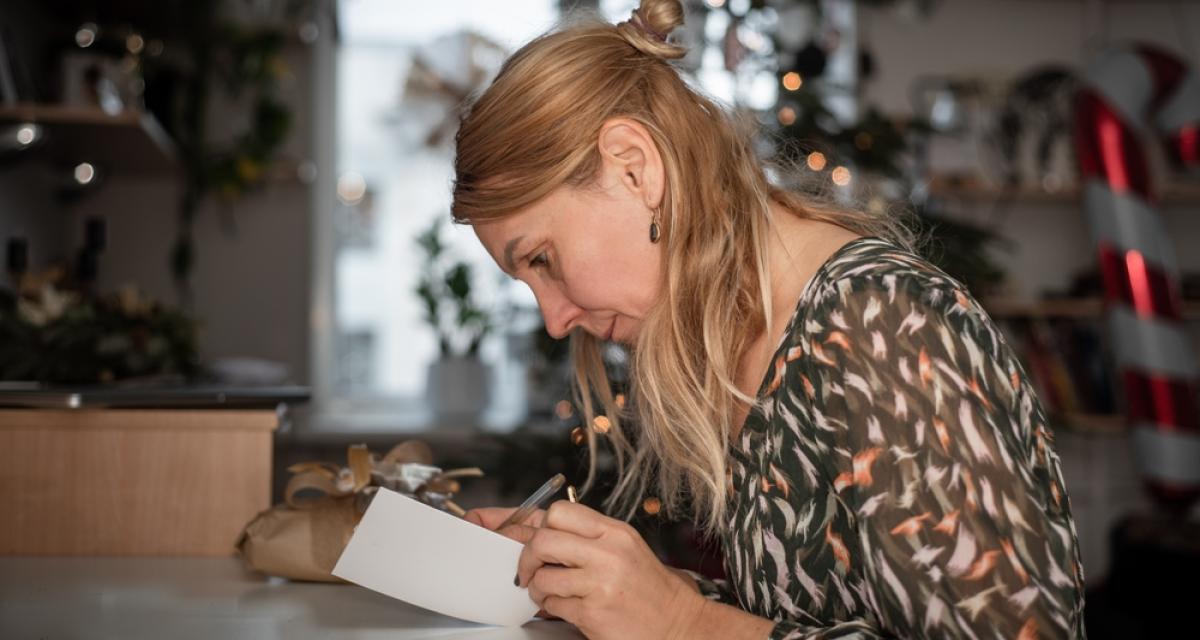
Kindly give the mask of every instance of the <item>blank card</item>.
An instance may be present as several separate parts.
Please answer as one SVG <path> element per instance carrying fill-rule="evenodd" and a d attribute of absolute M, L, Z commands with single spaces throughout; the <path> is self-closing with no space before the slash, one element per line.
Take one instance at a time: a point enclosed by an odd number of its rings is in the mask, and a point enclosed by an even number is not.
<path fill-rule="evenodd" d="M 522 544 L 391 490 L 380 487 L 332 572 L 335 576 L 420 607 L 469 621 L 502 626 L 518 626 L 529 620 L 538 610 L 525 589 L 512 585 Z"/>

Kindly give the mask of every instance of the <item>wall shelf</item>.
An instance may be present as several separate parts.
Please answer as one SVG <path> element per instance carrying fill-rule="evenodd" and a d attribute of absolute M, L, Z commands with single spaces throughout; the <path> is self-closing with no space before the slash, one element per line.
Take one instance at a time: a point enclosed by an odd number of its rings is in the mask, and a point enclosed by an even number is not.
<path fill-rule="evenodd" d="M 1030 301 L 1000 298 L 986 299 L 981 303 L 991 316 L 998 320 L 1005 319 L 1033 319 L 1037 318 L 1056 319 L 1102 319 L 1104 312 L 1104 303 L 1102 298 L 1068 298 Z M 1200 320 L 1200 301 L 1185 301 L 1183 305 L 1183 320 Z"/>
<path fill-rule="evenodd" d="M 1076 187 L 1067 187 L 1054 191 L 1027 186 L 1021 186 L 1011 190 L 992 185 L 972 176 L 934 175 L 927 186 L 930 195 L 942 198 L 966 201 L 989 201 L 1010 200 L 1018 202 L 1050 203 L 1079 205 L 1082 201 L 1080 190 Z M 1195 204 L 1200 203 L 1200 186 L 1188 183 L 1173 183 L 1165 185 L 1158 185 L 1160 193 L 1159 200 L 1162 205 Z"/>
<path fill-rule="evenodd" d="M 1048 415 L 1048 420 L 1051 425 L 1063 428 L 1074 432 L 1099 435 L 1103 434 L 1114 435 L 1123 434 L 1128 431 L 1128 421 L 1124 415 L 1112 414 L 1066 412 Z"/>
<path fill-rule="evenodd" d="M 124 175 L 169 175 L 179 169 L 175 144 L 155 118 L 147 113 L 129 110 L 112 116 L 95 107 L 87 107 L 23 103 L 0 106 L 0 124 L 34 123 L 43 127 L 45 139 L 38 145 L 28 151 L 30 156 L 46 159 L 56 164 L 72 166 L 81 162 L 91 162 L 99 171 Z"/>

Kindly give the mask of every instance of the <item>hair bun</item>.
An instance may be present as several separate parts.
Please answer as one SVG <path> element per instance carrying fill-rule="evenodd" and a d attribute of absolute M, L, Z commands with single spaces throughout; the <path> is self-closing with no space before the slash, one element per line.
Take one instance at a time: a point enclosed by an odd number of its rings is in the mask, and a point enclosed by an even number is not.
<path fill-rule="evenodd" d="M 684 9 L 680 0 L 642 0 L 639 7 L 633 11 L 629 19 L 618 24 L 617 29 L 630 44 L 645 54 L 667 59 L 679 59 L 687 53 L 684 47 L 668 42 L 668 38 L 671 32 L 684 23 Z"/>

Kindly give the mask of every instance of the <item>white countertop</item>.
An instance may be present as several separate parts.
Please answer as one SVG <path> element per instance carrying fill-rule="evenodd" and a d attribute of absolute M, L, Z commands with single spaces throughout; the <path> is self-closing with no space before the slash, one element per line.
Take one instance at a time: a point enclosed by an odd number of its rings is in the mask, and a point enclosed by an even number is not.
<path fill-rule="evenodd" d="M 57 640 L 169 638 L 176 640 L 202 639 L 235 640 L 371 639 L 406 640 L 421 638 L 488 640 L 577 640 L 583 637 L 575 628 L 563 622 L 538 620 L 519 628 L 487 627 L 444 617 L 354 585 L 301 583 L 261 577 L 244 572 L 237 558 L 79 558 L 0 557 L 0 637 L 9 640 Z"/>

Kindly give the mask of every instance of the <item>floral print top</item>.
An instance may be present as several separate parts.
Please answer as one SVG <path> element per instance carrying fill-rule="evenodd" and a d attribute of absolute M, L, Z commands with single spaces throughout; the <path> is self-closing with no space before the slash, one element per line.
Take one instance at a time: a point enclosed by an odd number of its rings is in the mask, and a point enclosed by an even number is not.
<path fill-rule="evenodd" d="M 730 451 L 730 516 L 721 538 L 729 581 L 698 580 L 704 595 L 776 621 L 771 639 L 914 637 L 955 638 L 1083 638 L 1083 576 L 1076 533 L 1060 467 L 1043 410 L 1022 367 L 995 325 L 963 286 L 921 258 L 879 238 L 854 239 L 832 255 L 806 285 L 749 417 Z"/>

